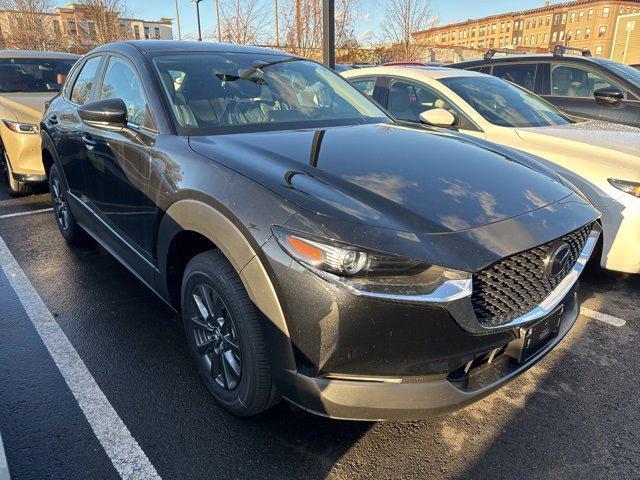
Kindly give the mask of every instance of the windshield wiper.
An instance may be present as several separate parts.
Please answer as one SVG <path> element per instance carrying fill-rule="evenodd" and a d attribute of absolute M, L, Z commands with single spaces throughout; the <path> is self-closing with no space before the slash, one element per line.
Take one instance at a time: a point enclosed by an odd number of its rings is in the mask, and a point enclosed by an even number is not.
<path fill-rule="evenodd" d="M 274 65 L 296 61 L 301 61 L 305 59 L 295 57 L 287 58 L 265 63 L 254 67 L 252 67 L 242 74 L 238 79 L 246 79 L 252 74 L 257 71 L 261 71 L 265 68 Z"/>

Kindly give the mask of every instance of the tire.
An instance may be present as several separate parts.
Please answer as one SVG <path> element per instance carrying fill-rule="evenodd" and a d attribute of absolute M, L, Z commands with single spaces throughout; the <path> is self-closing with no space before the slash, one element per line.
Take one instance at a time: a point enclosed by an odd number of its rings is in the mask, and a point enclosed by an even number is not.
<path fill-rule="evenodd" d="M 34 191 L 30 184 L 18 181 L 14 179 L 6 150 L 2 149 L 2 168 L 4 180 L 8 190 L 8 193 L 12 196 L 21 196 L 30 194 Z"/>
<path fill-rule="evenodd" d="M 67 244 L 72 245 L 82 244 L 87 240 L 88 236 L 73 216 L 72 212 L 69 210 L 67 200 L 67 185 L 58 165 L 54 163 L 51 168 L 49 174 L 49 185 L 51 194 L 54 213 L 58 227 Z"/>
<path fill-rule="evenodd" d="M 227 410 L 236 416 L 247 417 L 261 413 L 275 404 L 278 398 L 271 376 L 265 343 L 259 323 L 258 311 L 249 298 L 239 277 L 230 263 L 219 251 L 213 250 L 195 256 L 187 265 L 182 281 L 182 318 L 189 349 L 202 379 L 213 397 Z"/>

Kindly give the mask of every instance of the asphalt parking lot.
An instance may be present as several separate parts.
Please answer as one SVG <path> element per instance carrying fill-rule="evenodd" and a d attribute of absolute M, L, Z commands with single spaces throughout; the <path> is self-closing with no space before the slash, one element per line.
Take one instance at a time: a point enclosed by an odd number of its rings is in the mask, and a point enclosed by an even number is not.
<path fill-rule="evenodd" d="M 638 392 L 640 301 L 640 278 L 591 270 L 582 278 L 584 313 L 566 339 L 543 361 L 503 389 L 475 405 L 447 417 L 409 423 L 364 423 L 332 421 L 293 410 L 283 403 L 258 418 L 240 419 L 230 416 L 212 401 L 191 363 L 178 317 L 103 249 L 94 244 L 69 249 L 57 230 L 46 193 L 13 200 L 1 189 L 0 200 L 0 431 L 12 479 L 66 479 L 156 478 L 171 479 L 446 479 L 509 479 L 638 478 L 640 474 L 640 398 Z"/>

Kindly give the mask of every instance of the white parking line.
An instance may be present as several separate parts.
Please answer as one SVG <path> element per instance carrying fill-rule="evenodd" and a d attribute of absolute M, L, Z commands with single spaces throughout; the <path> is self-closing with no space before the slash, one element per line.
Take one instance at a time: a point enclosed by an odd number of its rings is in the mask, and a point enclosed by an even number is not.
<path fill-rule="evenodd" d="M 625 325 L 626 321 L 617 317 L 589 309 L 585 307 L 581 307 L 581 311 L 580 312 L 583 316 L 606 323 L 615 327 L 621 327 Z"/>
<path fill-rule="evenodd" d="M 10 480 L 8 465 L 3 446 L 2 438 L 0 435 L 0 480 Z"/>
<path fill-rule="evenodd" d="M 0 219 L 10 218 L 15 217 L 23 216 L 53 211 L 53 208 L 45 208 L 47 209 L 42 209 L 29 211 L 14 213 L 10 214 L 0 215 Z"/>
<path fill-rule="evenodd" d="M 18 264 L 0 236 L 0 265 L 34 326 L 78 403 L 96 436 L 122 479 L 141 479 L 150 480 L 160 479 L 160 476 L 104 394 L 80 357 Z"/>

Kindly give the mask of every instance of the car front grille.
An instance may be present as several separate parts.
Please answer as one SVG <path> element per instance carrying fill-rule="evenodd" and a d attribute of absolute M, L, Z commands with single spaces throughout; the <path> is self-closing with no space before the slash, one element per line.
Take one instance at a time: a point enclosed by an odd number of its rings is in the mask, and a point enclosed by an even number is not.
<path fill-rule="evenodd" d="M 592 230 L 593 225 L 589 224 L 558 239 L 548 243 L 503 259 L 473 276 L 473 292 L 471 298 L 473 309 L 477 319 L 485 328 L 498 327 L 506 324 L 534 309 L 551 293 L 572 269 L 583 249 Z M 552 250 L 565 241 L 570 247 L 568 267 L 557 276 L 552 278 L 545 273 L 546 268 L 545 260 Z"/>

